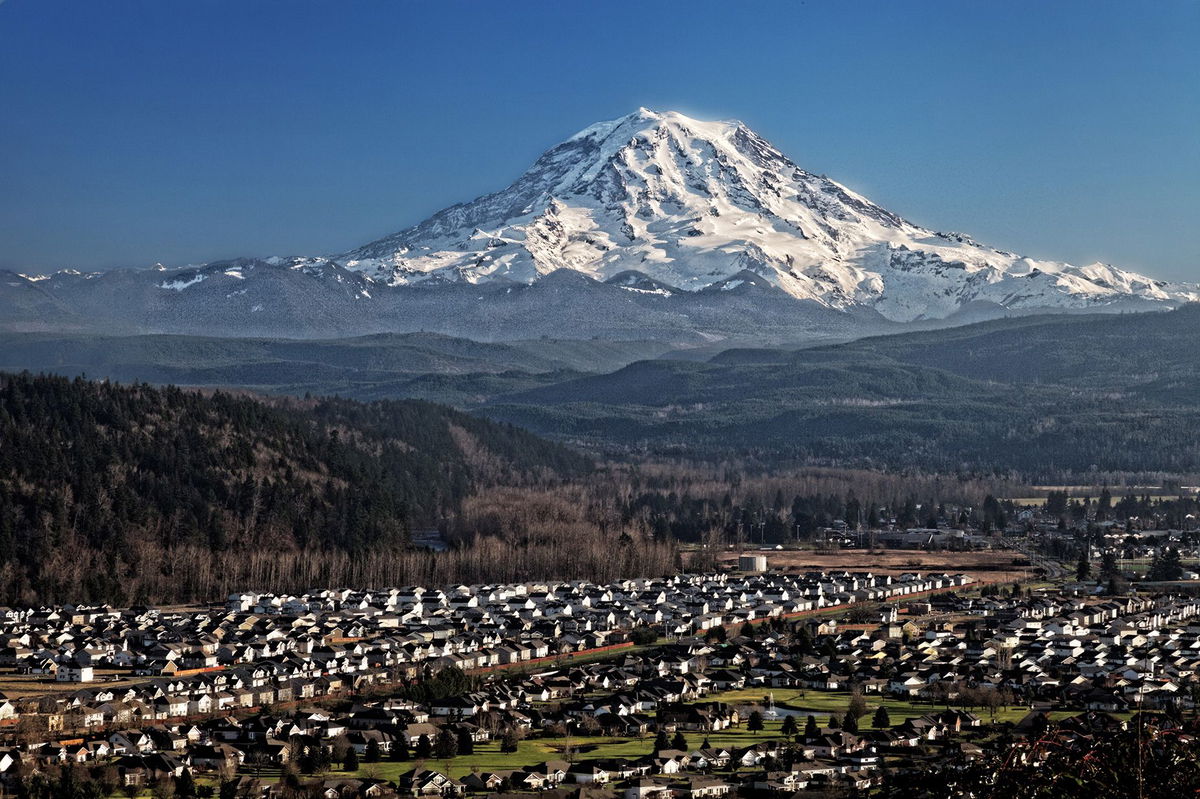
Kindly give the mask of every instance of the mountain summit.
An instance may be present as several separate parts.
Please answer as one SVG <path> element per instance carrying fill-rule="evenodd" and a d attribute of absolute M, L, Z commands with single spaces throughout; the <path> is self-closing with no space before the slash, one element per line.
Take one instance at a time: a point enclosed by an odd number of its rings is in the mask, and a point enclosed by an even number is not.
<path fill-rule="evenodd" d="M 1200 296 L 1190 287 L 1173 285 L 1101 264 L 1082 267 L 1033 259 L 979 245 L 963 234 L 933 232 L 908 222 L 827 177 L 807 172 L 739 121 L 705 122 L 674 112 L 656 112 L 643 108 L 627 116 L 590 126 L 544 153 L 529 170 L 504 190 L 443 210 L 417 225 L 335 258 L 345 266 L 383 284 L 511 281 L 528 284 L 555 270 L 570 269 L 602 282 L 616 278 L 631 291 L 644 290 L 630 282 L 635 277 L 662 290 L 730 289 L 755 276 L 790 296 L 835 309 L 868 306 L 894 322 L 944 318 L 970 306 L 1012 310 L 1104 308 L 1190 301 Z"/>
<path fill-rule="evenodd" d="M 514 183 L 498 192 L 444 210 L 415 226 L 342 255 L 247 258 L 168 270 L 63 271 L 45 277 L 0 271 L 0 332 L 180 333 L 225 336 L 317 338 L 383 333 L 431 332 L 488 342 L 542 338 L 656 342 L 674 347 L 793 345 L 894 333 L 912 324 L 939 326 L 1040 311 L 1131 311 L 1167 308 L 1200 298 L 1200 288 L 1158 281 L 1102 264 L 1080 267 L 1019 256 L 980 245 L 963 234 L 939 233 L 911 223 L 826 177 L 807 172 L 739 121 L 710 122 L 644 109 L 589 127 L 550 149 Z"/>

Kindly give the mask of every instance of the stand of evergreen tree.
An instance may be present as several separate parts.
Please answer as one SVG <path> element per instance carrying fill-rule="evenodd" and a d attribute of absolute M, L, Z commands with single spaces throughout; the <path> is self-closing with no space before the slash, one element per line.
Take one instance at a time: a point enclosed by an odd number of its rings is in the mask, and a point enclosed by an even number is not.
<path fill-rule="evenodd" d="M 1184 571 L 1180 551 L 1173 547 L 1169 547 L 1156 553 L 1147 572 L 1147 580 L 1152 581 L 1176 581 L 1181 579 Z"/>
<path fill-rule="evenodd" d="M 295 578 L 335 584 L 356 578 L 341 564 L 348 558 L 406 548 L 413 525 L 434 525 L 487 481 L 530 479 L 534 476 L 582 474 L 590 467 L 582 456 L 509 425 L 497 424 L 425 402 L 391 401 L 366 404 L 342 400 L 258 400 L 244 396 L 20 374 L 0 376 L 0 561 L 9 566 L 0 578 L 0 603 L 95 601 L 120 604 L 214 598 L 223 575 L 211 567 L 215 558 L 234 568 L 247 564 L 278 573 L 281 559 L 271 554 L 302 551 L 318 571 Z M 267 575 L 230 575 L 248 584 Z"/>
<path fill-rule="evenodd" d="M 803 735 L 806 740 L 812 740 L 820 736 L 820 729 L 817 723 L 815 716 L 809 715 L 807 718 L 805 728 Z"/>
<path fill-rule="evenodd" d="M 451 759 L 455 757 L 459 754 L 458 743 L 458 736 L 448 728 L 444 728 L 436 737 L 434 744 L 434 754 L 437 759 Z"/>
<path fill-rule="evenodd" d="M 414 750 L 414 757 L 419 760 L 424 760 L 429 758 L 433 753 L 433 746 L 427 734 L 423 734 L 418 737 Z"/>

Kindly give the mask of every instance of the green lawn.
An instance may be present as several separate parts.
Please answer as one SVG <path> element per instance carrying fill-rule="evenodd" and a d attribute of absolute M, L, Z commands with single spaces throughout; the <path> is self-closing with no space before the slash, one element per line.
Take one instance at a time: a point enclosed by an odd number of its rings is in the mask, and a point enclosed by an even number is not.
<path fill-rule="evenodd" d="M 539 739 L 522 741 L 517 752 L 503 753 L 499 751 L 499 741 L 492 741 L 476 745 L 474 754 L 460 756 L 448 762 L 432 758 L 425 762 L 425 766 L 458 777 L 477 771 L 513 770 L 547 760 L 566 759 L 565 747 L 574 747 L 576 761 L 616 758 L 634 759 L 652 753 L 655 735 L 651 734 L 644 738 L 572 737 L 565 739 Z M 690 748 L 698 748 L 706 737 L 712 746 L 733 747 L 744 747 L 760 741 L 780 738 L 779 729 L 782 721 L 767 721 L 764 731 L 751 732 L 742 727 L 706 735 L 699 733 L 685 733 Z M 399 763 L 387 760 L 374 764 L 361 764 L 356 776 L 374 775 L 384 779 L 394 779 L 400 774 L 414 767 L 413 761 Z M 332 773 L 346 773 L 339 769 Z"/>
<path fill-rule="evenodd" d="M 212 786 L 215 792 L 219 786 L 219 780 L 202 775 L 196 777 L 195 782 L 197 786 L 204 785 Z M 123 788 L 115 792 L 108 795 L 108 799 L 128 799 L 129 796 Z M 137 799 L 141 799 L 154 796 L 152 787 L 144 787 L 137 795 Z M 273 780 L 277 780 L 279 776 L 279 771 L 275 769 Z M 8 796 L 9 794 L 0 792 L 0 796 Z"/>
<path fill-rule="evenodd" d="M 768 693 L 772 693 L 777 706 L 816 716 L 819 724 L 824 725 L 831 713 L 844 714 L 849 705 L 850 691 L 824 691 L 800 689 L 766 689 L 757 687 L 714 694 L 695 701 L 720 701 L 732 704 L 762 705 Z M 881 705 L 887 708 L 891 722 L 895 725 L 908 718 L 917 717 L 946 708 L 944 704 L 932 704 L 899 698 L 869 694 L 864 696 L 867 708 L 867 716 L 860 720 L 860 727 L 867 728 L 875 711 Z M 1007 709 L 1003 708 L 997 710 L 995 722 L 1016 721 L 1024 717 L 1028 711 L 1025 706 L 1017 705 Z M 979 708 L 971 710 L 988 724 L 991 719 L 986 709 Z M 798 722 L 802 729 L 805 721 L 802 717 Z"/>

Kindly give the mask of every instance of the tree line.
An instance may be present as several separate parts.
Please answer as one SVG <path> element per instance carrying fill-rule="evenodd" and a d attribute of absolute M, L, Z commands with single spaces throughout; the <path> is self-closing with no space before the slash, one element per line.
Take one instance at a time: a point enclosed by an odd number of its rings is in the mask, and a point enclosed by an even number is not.
<path fill-rule="evenodd" d="M 591 462 L 574 452 L 508 425 L 492 423 L 428 403 L 409 401 L 364 404 L 341 400 L 264 400 L 243 396 L 20 374 L 0 376 L 0 602 L 105 601 L 120 603 L 205 598 L 229 582 L 294 589 L 304 580 L 318 578 L 318 584 L 394 576 L 425 570 L 407 551 L 412 527 L 433 525 L 458 512 L 466 498 L 488 486 L 539 483 L 588 472 Z"/>

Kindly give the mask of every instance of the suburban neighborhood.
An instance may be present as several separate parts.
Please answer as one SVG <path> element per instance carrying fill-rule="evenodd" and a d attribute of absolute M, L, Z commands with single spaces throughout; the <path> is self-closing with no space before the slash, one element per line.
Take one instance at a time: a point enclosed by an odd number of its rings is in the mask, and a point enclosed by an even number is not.
<path fill-rule="evenodd" d="M 978 584 L 966 574 L 736 571 L 595 584 L 578 582 L 315 591 L 300 596 L 233 593 L 223 606 L 180 610 L 70 606 L 2 612 L 0 665 L 8 674 L 0 715 L 8 747 L 0 756 L 0 773 L 9 786 L 33 773 L 73 766 L 106 775 L 112 789 L 136 792 L 184 780 L 201 795 L 371 797 L 584 790 L 628 797 L 715 796 L 748 791 L 782 795 L 804 790 L 867 790 L 952 745 L 959 759 L 982 759 L 1000 738 L 1044 733 L 1049 723 L 1124 726 L 1135 713 L 1195 710 L 1200 660 L 1200 599 L 1162 595 L 1099 596 Z M 741 565 L 765 568 L 765 557 L 753 556 Z"/>

